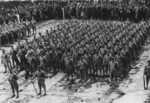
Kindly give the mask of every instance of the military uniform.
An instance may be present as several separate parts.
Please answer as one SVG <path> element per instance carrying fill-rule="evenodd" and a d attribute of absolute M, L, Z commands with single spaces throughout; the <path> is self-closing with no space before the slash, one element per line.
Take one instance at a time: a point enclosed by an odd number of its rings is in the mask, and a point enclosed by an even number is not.
<path fill-rule="evenodd" d="M 47 77 L 44 71 L 40 69 L 42 68 L 40 67 L 38 67 L 38 68 L 33 77 L 33 78 L 37 77 L 38 84 L 39 90 L 38 96 L 39 95 L 41 94 L 41 88 L 45 89 L 44 90 L 44 95 L 46 95 L 46 91 L 45 78 Z"/>
<path fill-rule="evenodd" d="M 19 98 L 19 86 L 17 82 L 18 78 L 18 76 L 11 70 L 10 74 L 9 79 L 8 79 L 11 86 L 12 92 L 13 93 L 12 98 L 15 96 L 15 90 L 17 94 L 16 98 Z"/>
<path fill-rule="evenodd" d="M 80 77 L 82 82 L 84 80 L 85 83 L 87 80 L 87 68 L 86 70 L 87 63 L 85 59 L 83 58 L 78 61 L 78 65 L 80 72 Z"/>
<path fill-rule="evenodd" d="M 148 89 L 148 85 L 150 76 L 150 59 L 148 62 L 148 65 L 145 66 L 143 77 L 144 85 L 144 89 Z"/>
<path fill-rule="evenodd" d="M 6 69 L 10 69 L 9 64 L 9 57 L 5 52 L 5 50 L 1 50 L 3 51 L 2 58 L 2 62 L 1 60 L 2 64 L 4 64 L 5 69 L 4 73 L 7 73 L 8 70 Z"/>
<path fill-rule="evenodd" d="M 14 68 L 15 64 L 16 64 L 17 67 L 20 66 L 20 63 L 17 56 L 17 51 L 13 49 L 13 48 L 12 46 L 11 53 L 11 57 L 13 65 Z"/>
<path fill-rule="evenodd" d="M 114 59 L 115 58 L 111 58 L 111 61 L 109 63 L 109 71 L 110 71 L 109 73 L 110 79 L 111 84 L 113 80 L 114 77 L 117 82 L 117 73 L 116 75 L 117 71 L 117 65 Z"/>

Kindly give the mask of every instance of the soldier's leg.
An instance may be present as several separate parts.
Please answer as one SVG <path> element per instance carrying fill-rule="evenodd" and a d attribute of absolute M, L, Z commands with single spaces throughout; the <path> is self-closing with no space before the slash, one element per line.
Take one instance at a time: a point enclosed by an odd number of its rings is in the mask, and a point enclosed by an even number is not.
<path fill-rule="evenodd" d="M 21 31 L 18 31 L 19 39 L 20 41 L 22 39 L 22 35 Z"/>
<path fill-rule="evenodd" d="M 17 81 L 15 84 L 14 82 L 14 87 L 17 94 L 17 97 L 15 98 L 19 98 L 19 87 Z"/>
<path fill-rule="evenodd" d="M 8 36 L 8 34 L 4 34 L 6 35 L 7 45 L 10 44 L 9 34 Z"/>
<path fill-rule="evenodd" d="M 96 72 L 97 68 L 97 64 L 96 66 L 95 64 L 93 69 L 94 71 L 93 75 L 94 73 L 94 80 L 96 80 L 97 72 L 96 74 L 97 70 Z"/>
<path fill-rule="evenodd" d="M 87 72 L 88 71 L 84 70 L 84 80 L 86 83 L 87 79 Z"/>
<path fill-rule="evenodd" d="M 31 29 L 29 27 L 28 31 L 30 37 L 31 35 Z"/>
<path fill-rule="evenodd" d="M 94 68 L 94 75 L 96 76 L 97 75 L 96 70 L 97 72 L 97 64 L 95 64 L 93 70 Z"/>
<path fill-rule="evenodd" d="M 104 74 L 105 76 L 108 75 L 108 70 L 107 63 L 104 67 Z"/>
<path fill-rule="evenodd" d="M 0 34 L 0 51 L 1 49 L 1 48 L 3 44 L 2 43 L 2 39 L 1 41 L 2 37 Z"/>
<path fill-rule="evenodd" d="M 70 74 L 68 68 L 67 69 L 67 75 L 68 79 L 66 80 L 70 80 L 69 79 Z"/>
<path fill-rule="evenodd" d="M 110 77 L 110 83 L 114 82 L 113 81 L 113 72 L 111 70 L 109 75 Z"/>
<path fill-rule="evenodd" d="M 20 65 L 20 63 L 17 57 L 14 59 L 14 60 L 16 64 L 17 67 L 21 66 Z"/>
<path fill-rule="evenodd" d="M 38 82 L 39 91 L 38 95 L 42 94 L 41 93 L 41 81 L 39 79 Z"/>
<path fill-rule="evenodd" d="M 82 82 L 82 70 L 80 70 L 80 78 Z"/>
<path fill-rule="evenodd" d="M 25 79 L 27 80 L 29 78 L 30 74 L 29 73 L 29 69 L 26 70 Z"/>
<path fill-rule="evenodd" d="M 92 66 L 90 62 L 89 67 L 89 73 L 91 76 L 92 72 Z"/>
<path fill-rule="evenodd" d="M 70 73 L 71 78 L 73 81 L 73 71 L 74 73 L 73 69 L 75 68 L 71 68 Z"/>
<path fill-rule="evenodd" d="M 35 70 L 34 69 L 34 64 L 32 64 L 31 71 L 31 75 L 33 76 Z M 47 72 L 46 70 L 45 72 Z"/>
<path fill-rule="evenodd" d="M 95 75 L 95 73 L 96 67 L 94 63 L 92 70 L 94 77 Z"/>
<path fill-rule="evenodd" d="M 14 33 L 12 31 L 11 33 L 13 44 L 15 42 Z"/>
<path fill-rule="evenodd" d="M 145 90 L 148 89 L 147 80 L 147 75 L 145 73 L 143 76 L 144 88 Z"/>
<path fill-rule="evenodd" d="M 37 33 L 36 32 L 36 26 L 34 24 L 33 29 L 33 34 Z"/>
<path fill-rule="evenodd" d="M 44 95 L 46 95 L 46 88 L 45 81 L 43 79 L 41 82 L 41 86 L 44 90 Z"/>
<path fill-rule="evenodd" d="M 10 82 L 11 87 L 12 91 L 12 97 L 11 98 L 15 97 L 15 90 L 14 85 Z"/>
<path fill-rule="evenodd" d="M 148 89 L 149 79 L 150 77 L 149 76 L 145 76 L 147 77 L 147 87 Z"/>
<path fill-rule="evenodd" d="M 117 69 L 115 67 L 114 74 L 115 82 L 117 82 Z"/>
<path fill-rule="evenodd" d="M 56 62 L 54 62 L 53 65 L 53 73 L 56 73 Z"/>
<path fill-rule="evenodd" d="M 5 70 L 4 73 L 7 73 L 8 65 L 6 61 L 4 63 Z"/>
<path fill-rule="evenodd" d="M 12 65 L 14 68 L 15 64 L 14 58 L 10 58 L 12 59 Z"/>
<path fill-rule="evenodd" d="M 9 71 L 13 68 L 12 67 L 10 60 L 8 63 L 8 67 Z"/>
<path fill-rule="evenodd" d="M 99 65 L 97 63 L 96 72 L 97 77 L 99 74 Z"/>
<path fill-rule="evenodd" d="M 97 69 L 98 73 L 99 71 L 98 76 L 101 76 L 101 67 L 102 66 L 98 65 L 98 71 Z"/>

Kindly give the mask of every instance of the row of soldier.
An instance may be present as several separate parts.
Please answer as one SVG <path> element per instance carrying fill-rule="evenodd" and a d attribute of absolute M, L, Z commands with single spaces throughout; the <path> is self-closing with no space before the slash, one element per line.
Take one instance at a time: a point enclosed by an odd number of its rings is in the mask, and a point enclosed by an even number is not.
<path fill-rule="evenodd" d="M 10 24 L 5 24 L 0 26 L 0 46 L 5 46 L 9 44 L 12 44 L 17 41 L 23 39 L 28 36 L 30 36 L 36 32 L 36 29 L 35 24 L 36 24 L 35 20 L 30 21 L 26 20 L 27 21 L 21 21 L 21 23 L 15 22 L 16 23 L 10 22 L 8 23 Z"/>
<path fill-rule="evenodd" d="M 110 21 L 102 21 L 88 20 L 84 21 L 72 20 L 58 26 L 56 30 L 49 31 L 47 30 L 45 35 L 41 35 L 39 32 L 39 37 L 34 37 L 33 41 L 28 41 L 24 44 L 19 43 L 16 50 L 12 48 L 10 55 L 13 62 L 13 66 L 21 67 L 19 68 L 26 70 L 26 80 L 30 76 L 35 72 L 38 65 L 45 71 L 54 73 L 61 72 L 66 72 L 68 76 L 68 79 L 73 79 L 74 75 L 79 75 L 82 81 L 86 81 L 90 77 L 94 77 L 94 80 L 96 80 L 97 76 L 109 76 L 112 83 L 114 77 L 116 81 L 118 77 L 122 77 L 129 71 L 131 62 L 136 58 L 144 43 L 148 36 L 149 30 L 149 24 L 144 22 L 138 24 L 130 23 L 126 22 L 126 23 L 119 22 L 115 23 Z"/>

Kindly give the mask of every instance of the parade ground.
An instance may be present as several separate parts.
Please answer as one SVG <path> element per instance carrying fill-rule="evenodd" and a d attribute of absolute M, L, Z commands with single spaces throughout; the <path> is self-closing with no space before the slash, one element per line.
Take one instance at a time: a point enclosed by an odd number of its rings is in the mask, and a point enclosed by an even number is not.
<path fill-rule="evenodd" d="M 45 81 L 46 86 L 47 94 L 46 96 L 37 96 L 35 93 L 39 91 L 38 89 L 37 80 L 34 80 L 34 84 L 30 79 L 25 81 L 24 76 L 25 72 L 23 71 L 18 75 L 19 79 L 18 78 L 19 88 L 19 97 L 18 99 L 14 98 L 10 98 L 12 94 L 10 85 L 9 84 L 8 79 L 9 73 L 3 74 L 4 70 L 4 66 L 0 63 L 0 103 L 149 103 L 150 101 L 150 89 L 146 90 L 144 90 L 143 81 L 143 72 L 148 60 L 150 60 L 150 44 L 148 40 L 144 47 L 142 52 L 141 52 L 139 57 L 136 61 L 132 63 L 130 72 L 128 74 L 125 78 L 121 79 L 119 79 L 115 85 L 109 85 L 109 81 L 108 78 L 104 78 L 100 77 L 95 80 L 97 81 L 92 81 L 94 80 L 89 78 L 87 82 L 83 83 L 79 82 L 80 79 L 78 77 L 74 76 L 73 81 L 67 81 L 67 78 L 65 73 L 48 74 L 48 78 Z M 66 20 L 48 20 L 50 21 L 45 21 L 37 24 L 36 29 L 37 27 L 37 29 L 36 37 L 40 31 L 44 35 L 45 31 L 50 29 L 50 27 L 55 27 L 60 23 L 66 22 Z M 5 49 L 7 53 L 8 52 L 10 51 L 10 47 L 2 47 L 2 49 Z M 11 44 L 15 47 L 17 46 L 17 41 L 15 44 Z M 0 56 L 2 55 L 2 51 L 0 51 Z M 31 37 L 30 36 L 29 40 L 33 38 Z M 24 43 L 24 40 L 20 41 Z M 0 61 L 1 63 L 1 59 L 0 57 Z"/>

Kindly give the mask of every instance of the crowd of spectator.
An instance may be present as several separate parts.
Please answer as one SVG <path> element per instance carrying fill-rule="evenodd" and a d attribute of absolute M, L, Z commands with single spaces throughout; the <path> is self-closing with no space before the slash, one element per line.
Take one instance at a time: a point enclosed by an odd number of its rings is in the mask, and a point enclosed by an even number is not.
<path fill-rule="evenodd" d="M 65 18 L 69 19 L 71 18 L 84 19 L 90 19 L 111 20 L 118 20 L 123 21 L 130 20 L 128 21 L 138 22 L 144 20 L 144 21 L 148 19 L 150 14 L 150 12 L 149 7 L 144 4 L 137 4 L 133 3 L 129 4 L 111 1 L 103 2 L 78 2 L 65 2 L 59 1 L 55 2 L 49 1 L 34 1 L 36 2 L 27 1 L 21 2 L 23 1 L 15 1 L 13 2 L 7 2 L 9 3 L 1 2 L 0 5 L 1 5 L 0 10 L 0 24 L 4 24 L 4 23 L 8 24 L 9 22 L 10 21 L 15 22 L 16 19 L 17 21 L 17 15 L 19 15 L 21 20 L 25 21 L 27 18 L 29 21 L 33 18 L 37 21 L 52 19 L 61 19 Z"/>

